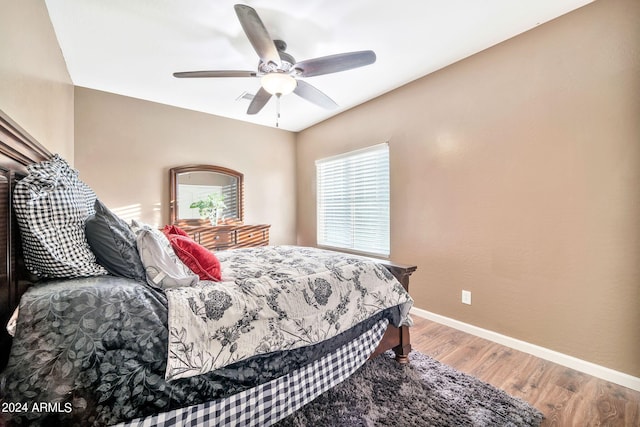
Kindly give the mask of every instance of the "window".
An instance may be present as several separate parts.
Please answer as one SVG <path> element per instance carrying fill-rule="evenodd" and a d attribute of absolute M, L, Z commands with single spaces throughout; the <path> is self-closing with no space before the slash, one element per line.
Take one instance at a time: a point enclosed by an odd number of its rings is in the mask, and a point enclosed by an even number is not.
<path fill-rule="evenodd" d="M 390 220 L 389 153 L 388 142 L 375 146 L 316 161 L 317 187 L 317 245 L 377 255 L 389 256 L 390 250 Z"/>

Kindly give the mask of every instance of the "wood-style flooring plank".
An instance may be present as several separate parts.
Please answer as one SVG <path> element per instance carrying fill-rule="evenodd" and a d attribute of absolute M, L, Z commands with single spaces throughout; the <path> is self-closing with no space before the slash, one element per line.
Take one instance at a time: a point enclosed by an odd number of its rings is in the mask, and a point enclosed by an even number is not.
<path fill-rule="evenodd" d="M 414 325 L 411 329 L 411 342 L 413 348 L 463 372 L 474 376 L 528 402 L 540 410 L 546 416 L 541 427 L 572 427 L 581 426 L 640 427 L 640 392 L 623 387 L 507 347 L 413 315 Z"/>

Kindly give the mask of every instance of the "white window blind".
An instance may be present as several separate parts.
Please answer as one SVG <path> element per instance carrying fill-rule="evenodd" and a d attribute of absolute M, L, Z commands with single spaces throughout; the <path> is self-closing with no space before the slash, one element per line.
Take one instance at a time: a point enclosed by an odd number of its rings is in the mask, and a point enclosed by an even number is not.
<path fill-rule="evenodd" d="M 378 255 L 388 256 L 390 252 L 390 218 L 389 155 L 388 143 L 384 143 L 372 147 L 316 161 L 317 187 L 317 241 L 319 245 Z"/>

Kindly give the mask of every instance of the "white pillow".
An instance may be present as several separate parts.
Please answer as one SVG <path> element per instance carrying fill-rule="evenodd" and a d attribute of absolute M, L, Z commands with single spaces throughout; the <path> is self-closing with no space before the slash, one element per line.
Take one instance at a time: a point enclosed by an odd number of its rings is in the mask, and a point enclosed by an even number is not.
<path fill-rule="evenodd" d="M 192 273 L 182 262 L 178 263 L 175 261 L 177 257 L 169 245 L 170 252 L 166 250 L 165 246 L 161 240 L 152 229 L 141 228 L 137 233 L 136 242 L 139 254 L 145 269 L 146 278 L 149 285 L 158 288 L 163 289 L 187 286 L 192 286 L 198 282 L 199 278 L 196 274 Z"/>
<path fill-rule="evenodd" d="M 139 231 L 143 229 L 151 231 L 161 244 L 163 248 L 181 269 L 186 273 L 190 273 L 191 271 L 178 256 L 175 252 L 170 242 L 165 234 L 157 228 L 145 223 L 139 222 L 132 219 L 130 226 L 133 232 L 137 235 Z"/>

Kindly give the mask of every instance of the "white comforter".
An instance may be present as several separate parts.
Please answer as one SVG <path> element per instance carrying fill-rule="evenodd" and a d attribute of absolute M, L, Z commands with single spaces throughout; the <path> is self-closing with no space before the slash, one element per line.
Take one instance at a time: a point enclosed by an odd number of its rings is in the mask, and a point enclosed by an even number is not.
<path fill-rule="evenodd" d="M 409 324 L 408 312 L 414 302 L 397 280 L 382 266 L 362 258 L 318 249 L 287 246 L 230 250 L 216 253 L 222 265 L 222 282 L 201 281 L 195 286 L 166 290 L 169 306 L 169 349 L 166 379 L 176 379 L 201 374 L 256 355 L 315 344 L 340 334 L 363 320 L 387 308 L 398 307 L 400 324 Z"/>

